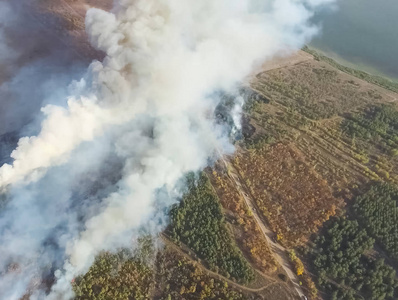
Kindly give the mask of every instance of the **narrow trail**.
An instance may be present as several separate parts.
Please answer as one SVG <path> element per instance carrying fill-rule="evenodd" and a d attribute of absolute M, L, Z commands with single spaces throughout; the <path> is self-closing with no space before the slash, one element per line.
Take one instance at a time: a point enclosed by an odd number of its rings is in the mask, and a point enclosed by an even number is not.
<path fill-rule="evenodd" d="M 213 277 L 215 277 L 222 281 L 225 281 L 232 286 L 236 287 L 235 288 L 250 292 L 261 292 L 267 289 L 272 285 L 281 284 L 274 279 L 266 276 L 268 280 L 273 281 L 260 288 L 252 288 L 244 286 L 225 277 L 220 274 L 210 270 L 197 260 L 193 259 L 190 255 L 185 252 L 178 246 L 167 236 L 163 232 L 160 236 L 164 243 L 175 251 L 189 260 L 193 262 L 203 271 L 209 274 Z M 263 276 L 263 274 L 260 275 Z"/>
<path fill-rule="evenodd" d="M 293 284 L 296 291 L 300 298 L 306 297 L 299 283 L 299 281 L 293 270 L 288 257 L 286 248 L 279 244 L 273 241 L 274 232 L 263 222 L 257 211 L 254 199 L 250 193 L 245 191 L 248 190 L 244 184 L 241 183 L 243 182 L 235 167 L 231 163 L 227 162 L 224 156 L 220 156 L 227 170 L 229 170 L 228 175 L 235 184 L 238 191 L 244 199 L 246 204 L 248 208 L 251 212 L 257 223 L 268 243 L 272 252 L 274 253 L 274 257 L 284 270 Z"/>

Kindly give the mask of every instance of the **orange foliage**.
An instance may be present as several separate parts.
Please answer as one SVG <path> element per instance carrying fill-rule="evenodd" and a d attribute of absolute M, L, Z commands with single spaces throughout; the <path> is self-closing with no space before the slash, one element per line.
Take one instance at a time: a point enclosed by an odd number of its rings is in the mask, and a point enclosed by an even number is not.
<path fill-rule="evenodd" d="M 306 164 L 300 151 L 292 145 L 287 145 L 280 143 L 269 147 L 237 154 L 233 162 L 254 198 L 263 215 L 267 220 L 271 227 L 281 241 L 291 247 L 299 245 L 305 242 L 311 233 L 315 232 L 324 222 L 336 213 L 336 208 L 343 205 L 343 201 L 334 197 L 325 181 L 310 167 Z"/>
<path fill-rule="evenodd" d="M 229 176 L 227 171 L 218 163 L 208 174 L 212 184 L 215 189 L 217 194 L 224 209 L 234 216 L 235 222 L 234 222 L 239 231 L 236 235 L 238 240 L 238 244 L 254 265 L 255 267 L 264 272 L 272 272 L 276 270 L 276 262 L 268 246 L 267 242 L 263 236 L 254 218 L 247 210 L 246 205 L 239 192 L 236 188 L 234 183 Z"/>

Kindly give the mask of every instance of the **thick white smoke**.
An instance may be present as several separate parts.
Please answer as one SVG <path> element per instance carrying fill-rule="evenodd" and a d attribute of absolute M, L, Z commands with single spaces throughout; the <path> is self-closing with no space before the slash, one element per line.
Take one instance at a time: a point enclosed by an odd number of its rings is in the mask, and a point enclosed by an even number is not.
<path fill-rule="evenodd" d="M 161 209 L 175 200 L 177 183 L 187 172 L 201 170 L 217 150 L 228 151 L 233 150 L 222 129 L 214 120 L 214 111 L 220 99 L 215 96 L 215 91 L 231 91 L 259 64 L 275 55 L 286 54 L 300 47 L 318 31 L 308 23 L 314 9 L 332 1 L 323 0 L 230 0 L 119 0 L 112 13 L 94 9 L 87 11 L 86 28 L 93 45 L 106 53 L 105 61 L 92 63 L 84 79 L 71 85 L 71 93 L 64 105 L 48 105 L 42 109 L 45 116 L 40 132 L 37 136 L 21 138 L 16 149 L 11 154 L 14 162 L 0 167 L 0 187 L 8 195 L 1 219 L 0 254 L 3 260 L 0 266 L 3 275 L 0 281 L 0 298 L 9 300 L 21 297 L 36 276 L 56 270 L 57 280 L 48 299 L 69 299 L 73 297 L 69 281 L 86 271 L 100 251 L 131 246 L 132 239 L 144 225 L 153 233 L 158 232 L 166 222 Z M 86 188 L 85 181 L 99 182 L 103 172 L 120 174 L 84 194 L 75 192 Z M 233 114 L 234 120 L 240 113 L 239 102 Z M 35 296 L 42 300 L 43 293 Z"/>

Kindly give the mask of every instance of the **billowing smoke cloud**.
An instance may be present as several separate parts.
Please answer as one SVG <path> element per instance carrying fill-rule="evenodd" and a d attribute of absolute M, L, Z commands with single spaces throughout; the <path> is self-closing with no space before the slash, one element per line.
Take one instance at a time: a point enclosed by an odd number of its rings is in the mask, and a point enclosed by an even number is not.
<path fill-rule="evenodd" d="M 0 0 L 0 164 L 10 161 L 9 154 L 16 146 L 19 137 L 26 135 L 34 135 L 40 130 L 40 122 L 43 117 L 40 113 L 40 108 L 49 103 L 64 103 L 63 99 L 67 93 L 67 87 L 73 79 L 83 75 L 92 60 L 80 54 L 77 50 L 80 46 L 72 38 L 72 32 L 65 30 L 60 33 L 59 29 L 65 22 L 61 15 L 49 14 L 45 0 Z"/>
<path fill-rule="evenodd" d="M 224 153 L 234 151 L 223 129 L 214 119 L 214 112 L 220 100 L 217 91 L 232 92 L 254 67 L 275 55 L 287 54 L 300 47 L 318 31 L 308 23 L 314 9 L 332 1 L 328 0 L 267 0 L 259 2 L 250 0 L 118 0 L 112 13 L 96 9 L 89 10 L 86 17 L 86 29 L 93 45 L 106 53 L 105 59 L 91 64 L 84 78 L 71 84 L 69 88 L 69 96 L 43 108 L 44 119 L 37 135 L 20 139 L 16 148 L 11 154 L 12 163 L 0 167 L 0 186 L 5 196 L 0 222 L 1 233 L 0 240 L 1 272 L 0 299 L 18 299 L 30 288 L 36 288 L 35 280 L 55 273 L 57 279 L 47 299 L 69 299 L 73 297 L 69 281 L 86 271 L 100 251 L 132 246 L 133 240 L 143 229 L 156 234 L 166 223 L 165 209 L 179 197 L 177 185 L 185 173 L 202 169 L 219 150 Z M 232 112 L 232 119 L 238 123 L 242 102 L 238 100 Z M 45 291 L 36 289 L 32 297 L 43 300 Z"/>

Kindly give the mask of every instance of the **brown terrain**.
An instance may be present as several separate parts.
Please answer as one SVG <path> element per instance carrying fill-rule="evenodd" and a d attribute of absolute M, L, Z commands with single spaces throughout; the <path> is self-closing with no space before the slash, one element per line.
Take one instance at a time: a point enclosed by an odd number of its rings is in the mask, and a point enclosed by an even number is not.
<path fill-rule="evenodd" d="M 112 5 L 112 0 L 95 1 L 85 0 L 80 1 L 66 0 L 38 0 L 36 1 L 10 2 L 10 6 L 18 15 L 19 22 L 13 27 L 5 27 L 4 31 L 8 46 L 19 55 L 13 66 L 7 64 L 3 66 L 0 76 L 0 82 L 3 82 L 15 74 L 9 67 L 19 68 L 28 64 L 36 60 L 50 55 L 54 49 L 62 49 L 67 55 L 71 62 L 78 61 L 84 61 L 89 62 L 93 59 L 102 59 L 104 54 L 92 48 L 87 39 L 84 27 L 84 20 L 86 11 L 91 7 L 101 8 L 107 10 L 111 9 Z"/>
<path fill-rule="evenodd" d="M 108 10 L 112 8 L 113 0 L 100 0 L 96 1 L 92 0 L 40 0 L 32 9 L 32 15 L 43 28 L 47 29 L 49 34 L 52 35 L 53 39 L 57 39 L 68 48 L 72 48 L 76 55 L 86 59 L 91 59 L 95 58 L 99 59 L 103 59 L 103 54 L 92 48 L 87 39 L 84 23 L 86 11 L 92 7 Z"/>

